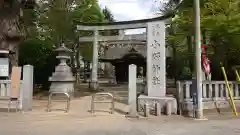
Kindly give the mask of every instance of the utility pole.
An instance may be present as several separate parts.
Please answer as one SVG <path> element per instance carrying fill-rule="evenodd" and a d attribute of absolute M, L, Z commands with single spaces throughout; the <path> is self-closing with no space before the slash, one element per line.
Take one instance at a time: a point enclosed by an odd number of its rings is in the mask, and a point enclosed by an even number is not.
<path fill-rule="evenodd" d="M 200 0 L 194 0 L 194 4 L 195 18 L 195 51 L 195 58 L 196 66 L 195 64 L 196 81 L 197 99 L 197 103 L 196 118 L 199 119 L 203 119 L 203 112 L 202 95 L 202 75 L 201 58 L 201 36 L 200 19 Z"/>

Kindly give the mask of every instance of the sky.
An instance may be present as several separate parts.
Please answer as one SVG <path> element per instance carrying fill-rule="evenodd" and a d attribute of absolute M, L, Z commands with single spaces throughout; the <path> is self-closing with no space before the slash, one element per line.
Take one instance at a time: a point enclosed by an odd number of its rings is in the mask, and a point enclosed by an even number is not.
<path fill-rule="evenodd" d="M 100 7 L 103 8 L 106 6 L 112 13 L 113 14 L 116 21 L 125 21 L 134 20 L 145 19 L 150 18 L 156 16 L 154 12 L 154 8 L 155 10 L 158 4 L 159 6 L 160 1 L 167 1 L 165 0 L 99 0 Z M 128 30 L 124 32 L 127 34 L 137 34 L 145 32 L 145 29 L 139 29 L 137 30 Z"/>

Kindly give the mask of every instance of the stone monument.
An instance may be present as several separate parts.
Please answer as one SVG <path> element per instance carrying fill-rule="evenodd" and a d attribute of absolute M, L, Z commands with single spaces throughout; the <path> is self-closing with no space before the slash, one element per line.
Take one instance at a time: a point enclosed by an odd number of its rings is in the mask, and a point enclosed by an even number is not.
<path fill-rule="evenodd" d="M 166 94 L 166 65 L 165 46 L 165 25 L 164 21 L 160 21 L 156 22 L 149 22 L 148 24 L 147 35 L 148 33 L 147 39 L 148 37 L 147 50 L 147 78 L 148 92 L 148 96 L 160 97 L 164 97 Z"/>
<path fill-rule="evenodd" d="M 67 64 L 67 60 L 71 59 L 70 58 L 70 53 L 72 52 L 70 49 L 66 48 L 64 44 L 62 44 L 62 45 L 54 51 L 58 52 L 58 56 L 56 58 L 60 60 L 60 64 L 59 65 L 55 67 L 55 71 L 52 76 L 52 77 L 48 78 L 50 79 L 48 80 L 52 82 L 50 88 L 49 92 L 58 92 L 69 93 L 73 94 L 74 90 L 74 88 L 75 76 L 74 78 L 71 69 Z"/>
<path fill-rule="evenodd" d="M 176 114 L 177 108 L 177 102 L 175 98 L 171 95 L 166 95 L 166 56 L 165 47 L 166 49 L 165 40 L 165 22 L 163 21 L 157 21 L 155 22 L 150 22 L 148 23 L 147 32 L 148 36 L 147 37 L 148 42 L 147 43 L 147 92 L 148 96 L 142 95 L 139 96 L 139 101 L 142 100 L 145 102 L 144 105 L 148 105 L 152 108 L 155 103 L 159 103 L 160 104 L 156 107 L 158 108 L 161 104 L 160 109 L 155 110 L 158 114 L 161 113 L 161 110 L 164 109 L 164 112 L 168 115 L 172 114 L 172 113 Z M 147 110 L 144 111 L 148 114 Z"/>

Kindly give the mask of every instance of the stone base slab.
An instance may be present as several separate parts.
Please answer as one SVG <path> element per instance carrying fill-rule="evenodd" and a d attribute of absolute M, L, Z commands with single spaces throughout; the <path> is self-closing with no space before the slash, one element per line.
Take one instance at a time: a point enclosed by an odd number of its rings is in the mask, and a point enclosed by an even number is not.
<path fill-rule="evenodd" d="M 155 108 L 155 106 L 154 106 L 156 102 L 160 104 L 161 108 L 161 112 L 167 113 L 166 112 L 167 110 L 171 111 L 168 113 L 173 114 L 177 114 L 177 101 L 173 96 L 157 97 L 148 96 L 144 95 L 140 95 L 138 98 L 138 111 L 140 111 L 140 107 L 147 103 L 150 109 L 153 108 Z M 171 108 L 168 108 L 169 107 Z M 164 109 L 165 108 L 167 109 Z"/>
<path fill-rule="evenodd" d="M 91 81 L 90 84 L 90 88 L 94 90 L 98 90 L 99 86 L 99 83 L 96 81 Z"/>

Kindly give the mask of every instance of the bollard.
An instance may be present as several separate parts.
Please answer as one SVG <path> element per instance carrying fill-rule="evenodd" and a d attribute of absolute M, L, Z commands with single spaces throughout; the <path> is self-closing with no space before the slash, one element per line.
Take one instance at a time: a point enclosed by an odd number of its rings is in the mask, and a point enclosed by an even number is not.
<path fill-rule="evenodd" d="M 95 112 L 94 109 L 94 103 L 95 95 L 93 95 L 91 101 L 91 108 L 90 112 L 93 114 Z"/>
<path fill-rule="evenodd" d="M 100 92 L 102 93 L 97 93 L 92 96 L 91 105 L 91 110 L 90 110 L 92 114 L 95 112 L 95 107 L 94 109 L 95 105 L 93 104 L 98 103 L 110 103 L 111 105 L 110 114 L 113 114 L 114 112 L 114 96 L 110 93 Z M 111 101 L 96 101 L 95 98 L 98 94 L 99 96 L 103 95 L 111 97 Z"/>
<path fill-rule="evenodd" d="M 166 113 L 165 111 L 166 115 L 171 115 L 172 111 L 171 107 L 172 109 L 172 105 L 171 104 L 168 100 L 166 103 L 166 111 L 165 109 Z"/>
<path fill-rule="evenodd" d="M 114 97 L 112 97 L 111 108 L 111 114 L 113 114 L 115 110 L 113 109 L 115 109 L 114 102 Z"/>
<path fill-rule="evenodd" d="M 157 116 L 161 116 L 161 106 L 159 102 L 155 102 L 154 104 L 155 108 L 155 115 Z"/>
<path fill-rule="evenodd" d="M 193 111 L 192 109 L 193 118 L 197 117 L 196 116 L 197 102 L 197 93 L 194 92 L 193 95 Z"/>
<path fill-rule="evenodd" d="M 145 103 L 144 106 L 144 116 L 147 117 L 149 116 L 149 107 L 148 103 Z"/>
<path fill-rule="evenodd" d="M 67 102 L 66 106 L 65 113 L 69 112 L 70 106 L 70 95 L 68 93 L 64 92 L 50 92 L 49 94 L 47 108 L 47 112 L 50 112 L 51 111 L 50 107 L 51 109 L 52 99 L 52 95 L 55 94 L 62 94 L 66 96 L 67 98 L 66 102 Z"/>

